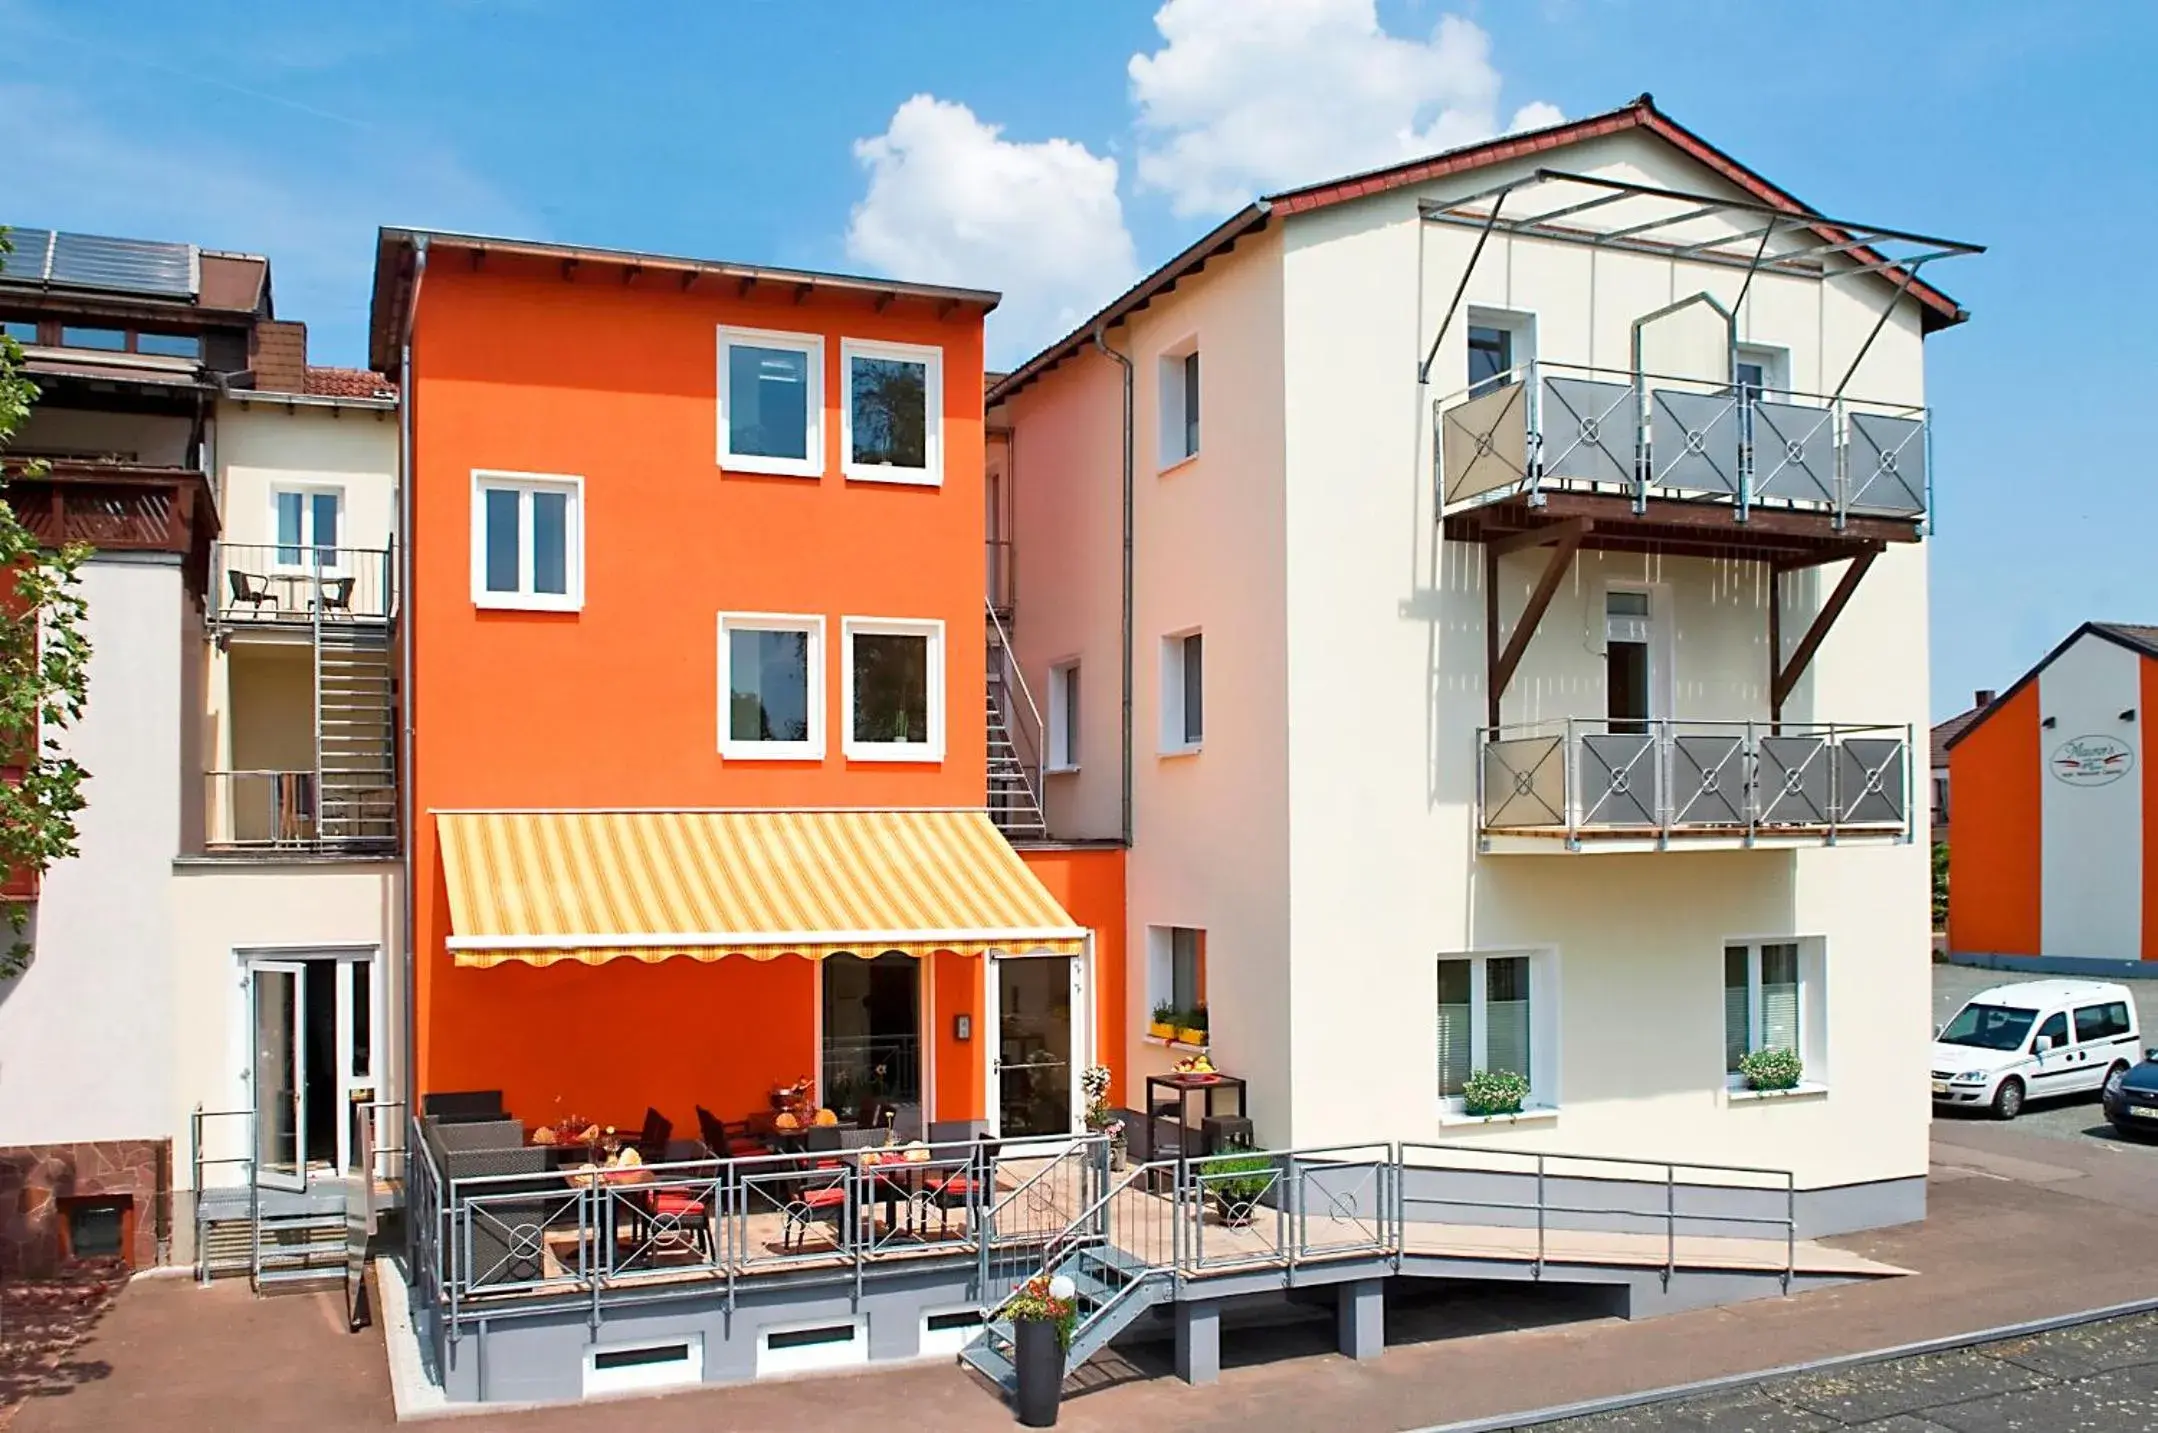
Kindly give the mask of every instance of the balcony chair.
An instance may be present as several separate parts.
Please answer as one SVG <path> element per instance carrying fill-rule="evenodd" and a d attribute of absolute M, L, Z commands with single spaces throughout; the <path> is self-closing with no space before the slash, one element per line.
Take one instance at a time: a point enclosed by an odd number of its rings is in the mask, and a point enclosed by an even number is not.
<path fill-rule="evenodd" d="M 470 1121 L 498 1121 L 506 1118 L 502 1090 L 477 1090 L 429 1093 L 422 1097 L 422 1115 L 439 1123 L 452 1123 Z"/>
<path fill-rule="evenodd" d="M 803 1176 L 788 1187 L 781 1250 L 786 1250 L 791 1235 L 795 1249 L 800 1249 L 810 1223 L 822 1223 L 832 1226 L 834 1244 L 844 1248 L 855 1214 L 853 1171 L 840 1160 L 819 1157 L 841 1149 L 845 1132 L 833 1127 L 813 1127 L 805 1132 L 808 1153 L 803 1158 Z"/>
<path fill-rule="evenodd" d="M 964 1167 L 945 1172 L 941 1178 L 931 1178 L 923 1192 L 922 1198 L 940 1210 L 939 1237 L 948 1237 L 950 1212 L 956 1207 L 972 1209 L 986 1206 L 995 1194 L 994 1165 L 1001 1148 L 1001 1141 L 977 1137 Z M 937 1144 L 938 1124 L 931 1124 L 931 1144 Z"/>
<path fill-rule="evenodd" d="M 663 1163 L 668 1159 L 673 1124 L 655 1108 L 647 1107 L 641 1131 L 633 1146 L 644 1164 Z"/>
<path fill-rule="evenodd" d="M 320 581 L 320 598 L 322 609 L 327 613 L 340 613 L 347 616 L 352 615 L 352 599 L 356 579 L 349 577 L 327 578 Z"/>
<path fill-rule="evenodd" d="M 267 578 L 228 568 L 227 577 L 231 594 L 230 609 L 236 611 L 244 608 L 258 615 L 266 604 L 270 607 L 274 615 L 278 602 Z"/>

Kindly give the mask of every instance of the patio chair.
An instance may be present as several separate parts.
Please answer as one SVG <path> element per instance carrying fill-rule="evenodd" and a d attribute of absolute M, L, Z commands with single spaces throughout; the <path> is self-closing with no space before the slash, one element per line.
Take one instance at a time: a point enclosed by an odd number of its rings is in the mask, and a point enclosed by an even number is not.
<path fill-rule="evenodd" d="M 276 598 L 267 578 L 229 568 L 227 574 L 231 597 L 231 606 L 234 611 L 244 608 L 258 615 L 266 604 L 275 610 Z"/>
<path fill-rule="evenodd" d="M 995 1194 L 994 1165 L 1001 1148 L 1001 1141 L 978 1138 L 963 1168 L 946 1172 L 941 1178 L 933 1178 L 923 1192 L 923 1198 L 940 1210 L 940 1237 L 948 1236 L 950 1212 L 956 1207 L 970 1207 L 978 1199 L 984 1206 Z"/>
<path fill-rule="evenodd" d="M 432 1092 L 422 1097 L 422 1114 L 443 1123 L 476 1120 L 500 1120 L 506 1117 L 502 1091 L 498 1090 Z"/>
<path fill-rule="evenodd" d="M 724 1122 L 701 1105 L 696 1105 L 695 1112 L 701 1136 L 708 1152 L 714 1159 L 725 1160 L 734 1158 L 733 1142 Z"/>
<path fill-rule="evenodd" d="M 649 1107 L 645 1113 L 641 1131 L 633 1145 L 642 1161 L 647 1164 L 664 1162 L 668 1157 L 673 1124 L 654 1108 Z"/>
<path fill-rule="evenodd" d="M 834 1245 L 844 1248 L 847 1242 L 847 1231 L 852 1227 L 855 1206 L 852 1170 L 836 1162 L 827 1162 L 805 1170 L 802 1177 L 789 1187 L 782 1232 L 782 1252 L 787 1251 L 791 1237 L 793 1249 L 801 1249 L 810 1225 L 820 1223 L 831 1226 Z"/>
<path fill-rule="evenodd" d="M 355 578 L 345 577 L 323 579 L 320 584 L 321 601 L 324 612 L 351 614 Z"/>

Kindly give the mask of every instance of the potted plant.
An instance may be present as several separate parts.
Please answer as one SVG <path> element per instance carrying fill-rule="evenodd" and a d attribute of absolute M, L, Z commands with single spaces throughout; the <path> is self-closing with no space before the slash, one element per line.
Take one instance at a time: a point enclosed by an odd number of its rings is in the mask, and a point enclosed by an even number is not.
<path fill-rule="evenodd" d="M 1472 1072 L 1462 1084 L 1463 1112 L 1474 1117 L 1519 1115 L 1530 1092 L 1529 1080 L 1519 1073 L 1504 1069 Z"/>
<path fill-rule="evenodd" d="M 1176 1039 L 1178 1011 L 1171 1002 L 1164 1000 L 1155 1002 L 1147 1031 L 1152 1036 L 1166 1041 Z"/>
<path fill-rule="evenodd" d="M 1794 1089 L 1800 1084 L 1804 1065 L 1796 1052 L 1785 1048 L 1767 1048 L 1746 1053 L 1739 1061 L 1739 1069 L 1748 1089 L 1760 1091 L 1782 1091 Z"/>
<path fill-rule="evenodd" d="M 1087 1067 L 1082 1076 L 1082 1089 L 1086 1100 L 1085 1119 L 1088 1131 L 1107 1137 L 1112 1171 L 1121 1171 L 1126 1167 L 1127 1147 L 1124 1122 L 1111 1108 L 1108 1101 L 1109 1087 L 1113 1077 L 1110 1069 L 1102 1064 Z"/>
<path fill-rule="evenodd" d="M 1202 1163 L 1200 1173 L 1207 1193 L 1214 1203 L 1220 1223 L 1229 1227 L 1243 1227 L 1250 1223 L 1261 1200 L 1276 1182 L 1277 1171 L 1273 1159 L 1267 1155 L 1246 1151 L 1206 1159 Z"/>
<path fill-rule="evenodd" d="M 1205 1046 L 1208 1042 L 1208 1017 L 1207 1008 L 1203 1003 L 1178 1014 L 1178 1026 L 1175 1038 L 1181 1043 L 1193 1046 Z"/>
<path fill-rule="evenodd" d="M 1067 1351 L 1078 1319 L 1074 1282 L 1066 1276 L 1041 1273 L 1026 1281 L 1005 1305 L 1003 1312 L 1012 1322 L 1018 1422 L 1027 1427 L 1048 1427 L 1056 1424 Z"/>

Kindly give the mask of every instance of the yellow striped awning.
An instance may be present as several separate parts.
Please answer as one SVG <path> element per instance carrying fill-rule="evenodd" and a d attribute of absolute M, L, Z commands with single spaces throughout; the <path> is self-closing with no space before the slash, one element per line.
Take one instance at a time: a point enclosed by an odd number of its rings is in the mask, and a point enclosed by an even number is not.
<path fill-rule="evenodd" d="M 443 812 L 435 815 L 452 917 L 448 947 L 459 966 L 487 967 L 511 961 L 543 966 L 566 960 L 595 965 L 620 957 L 652 962 L 678 956 L 709 962 L 732 954 L 765 961 L 789 954 L 815 959 L 836 953 L 1082 952 L 1085 936 L 981 811 L 822 811 Z"/>

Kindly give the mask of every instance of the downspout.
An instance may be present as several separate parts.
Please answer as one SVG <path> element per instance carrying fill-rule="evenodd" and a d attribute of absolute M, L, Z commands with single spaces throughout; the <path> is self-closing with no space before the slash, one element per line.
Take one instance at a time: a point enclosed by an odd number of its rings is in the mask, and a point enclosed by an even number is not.
<path fill-rule="evenodd" d="M 1121 842 L 1127 849 L 1133 845 L 1134 830 L 1134 366 L 1131 359 L 1106 345 L 1104 328 L 1098 327 L 1092 336 L 1095 348 L 1122 366 L 1122 456 L 1121 667 L 1122 689 L 1121 716 Z"/>
<path fill-rule="evenodd" d="M 412 338 L 428 256 L 428 237 L 423 234 L 415 238 L 415 262 L 412 289 L 400 338 L 398 512 L 396 594 L 399 643 L 398 735 L 401 843 L 405 856 L 401 886 L 401 984 L 403 1000 L 402 1091 L 409 1119 L 418 1113 L 416 974 L 416 920 L 413 860 L 416 826 L 416 795 L 413 777 L 414 719 L 411 538 L 413 527 L 413 410 L 414 404 Z"/>

